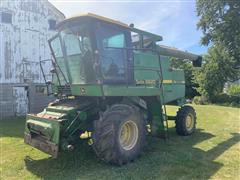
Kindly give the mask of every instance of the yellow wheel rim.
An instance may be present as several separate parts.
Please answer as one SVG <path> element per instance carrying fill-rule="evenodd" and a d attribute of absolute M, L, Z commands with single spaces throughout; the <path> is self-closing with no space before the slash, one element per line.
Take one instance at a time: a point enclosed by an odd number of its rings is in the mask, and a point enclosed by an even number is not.
<path fill-rule="evenodd" d="M 126 150 L 130 150 L 136 145 L 138 138 L 138 128 L 135 122 L 134 122 L 130 120 L 131 121 L 127 121 L 121 126 L 119 136 L 119 141 L 122 148 Z"/>
<path fill-rule="evenodd" d="M 194 125 L 194 120 L 192 119 L 194 119 L 192 115 L 190 113 L 186 118 L 186 127 L 188 131 L 191 131 L 193 129 Z"/>

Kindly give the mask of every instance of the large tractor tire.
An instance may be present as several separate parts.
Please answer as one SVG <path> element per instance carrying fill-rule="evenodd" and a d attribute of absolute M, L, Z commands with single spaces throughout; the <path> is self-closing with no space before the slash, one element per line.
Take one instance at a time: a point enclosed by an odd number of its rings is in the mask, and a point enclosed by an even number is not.
<path fill-rule="evenodd" d="M 129 105 L 121 104 L 116 104 L 111 107 L 104 112 L 99 119 L 94 122 L 93 141 L 93 148 L 98 157 L 104 161 L 110 163 L 120 165 L 128 163 L 134 160 L 138 157 L 142 150 L 146 140 L 146 126 L 145 121 L 142 114 L 138 108 Z"/>
<path fill-rule="evenodd" d="M 176 122 L 176 130 L 177 134 L 181 135 L 182 136 L 187 136 L 193 134 L 196 128 L 196 113 L 194 109 L 190 106 L 182 106 L 177 113 L 176 119 L 175 124 Z"/>

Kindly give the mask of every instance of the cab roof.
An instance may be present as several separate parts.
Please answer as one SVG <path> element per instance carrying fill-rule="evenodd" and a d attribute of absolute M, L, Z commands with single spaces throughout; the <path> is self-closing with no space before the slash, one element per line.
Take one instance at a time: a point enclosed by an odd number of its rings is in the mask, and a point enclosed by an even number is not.
<path fill-rule="evenodd" d="M 59 23 L 57 26 L 59 27 L 69 22 L 76 21 L 83 19 L 87 17 L 89 18 L 98 20 L 113 24 L 124 27 L 125 28 L 129 28 L 127 29 L 131 28 L 126 24 L 119 21 L 118 21 L 108 18 L 101 16 L 91 13 L 85 13 L 87 14 L 82 14 L 74 16 L 67 18 Z"/>
<path fill-rule="evenodd" d="M 151 37 L 154 37 L 152 38 L 156 40 L 154 41 L 160 41 L 162 40 L 162 36 L 157 35 L 149 32 L 145 31 L 132 27 L 131 27 L 126 24 L 122 22 L 118 21 L 108 18 L 91 13 L 85 13 L 87 14 L 82 14 L 74 16 L 67 18 L 59 23 L 57 24 L 57 28 L 60 28 L 64 26 L 65 24 L 72 23 L 76 22 L 82 19 L 88 18 L 97 20 L 105 22 L 122 27 L 130 30 L 134 32 L 147 35 Z"/>

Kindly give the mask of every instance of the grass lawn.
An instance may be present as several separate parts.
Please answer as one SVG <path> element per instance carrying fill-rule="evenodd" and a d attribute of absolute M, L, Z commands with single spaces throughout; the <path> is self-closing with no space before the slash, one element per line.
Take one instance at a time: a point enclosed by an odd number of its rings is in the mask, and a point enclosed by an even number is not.
<path fill-rule="evenodd" d="M 23 143 L 24 122 L 24 118 L 9 119 L 0 121 L 0 141 L 1 149 L 0 153 L 1 157 L 0 162 L 0 179 L 81 179 L 137 179 L 181 179 L 185 180 L 192 179 L 240 179 L 240 109 L 227 107 L 215 106 L 209 106 L 194 106 L 197 113 L 197 131 L 194 135 L 187 137 L 181 137 L 176 135 L 173 122 L 171 122 L 169 131 L 170 139 L 166 142 L 162 139 L 158 138 L 148 137 L 148 145 L 142 157 L 134 162 L 122 167 L 111 166 L 98 160 L 90 147 L 84 143 L 72 152 L 64 153 L 57 159 L 53 159 L 49 156 Z M 171 106 L 168 109 L 169 115 L 175 113 L 177 107 Z"/>

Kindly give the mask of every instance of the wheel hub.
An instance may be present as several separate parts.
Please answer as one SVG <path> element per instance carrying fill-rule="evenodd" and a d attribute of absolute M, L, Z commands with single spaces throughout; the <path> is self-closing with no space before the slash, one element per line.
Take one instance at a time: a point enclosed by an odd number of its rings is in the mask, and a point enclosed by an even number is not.
<path fill-rule="evenodd" d="M 194 124 L 192 115 L 189 114 L 186 118 L 186 127 L 189 131 L 190 130 L 193 128 Z"/>
<path fill-rule="evenodd" d="M 126 150 L 130 150 L 136 145 L 138 138 L 138 128 L 135 122 L 134 122 L 130 120 L 128 121 L 126 121 L 121 127 L 119 135 L 119 141 L 122 148 Z"/>

